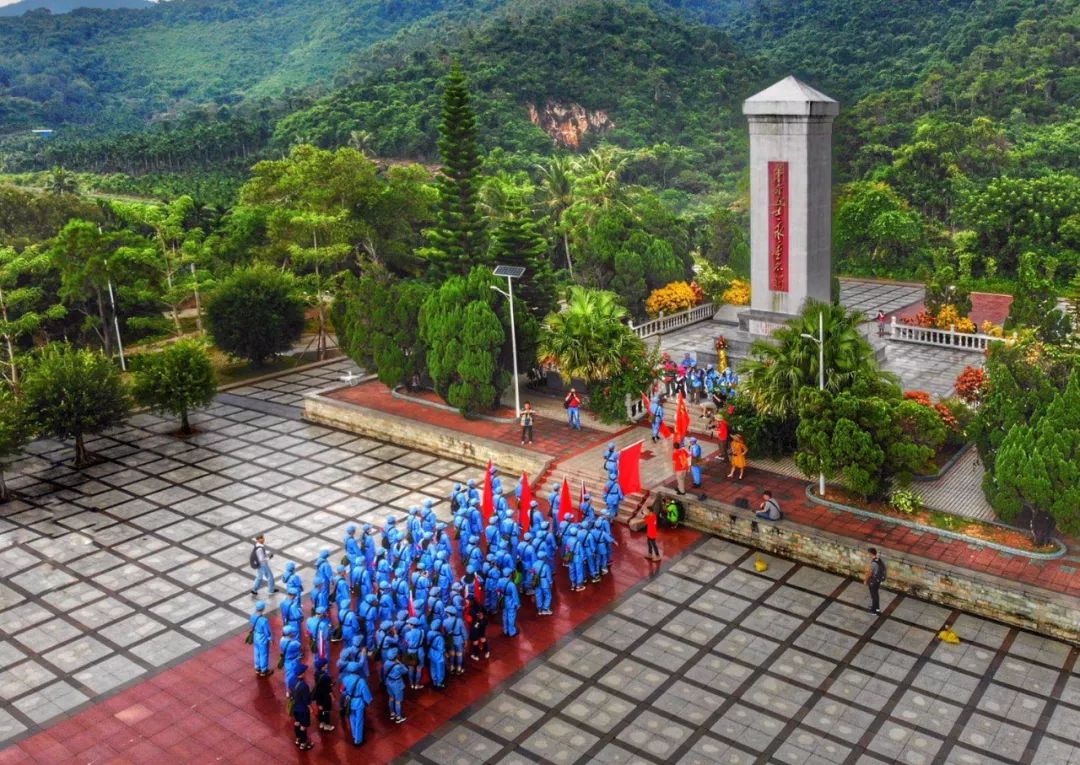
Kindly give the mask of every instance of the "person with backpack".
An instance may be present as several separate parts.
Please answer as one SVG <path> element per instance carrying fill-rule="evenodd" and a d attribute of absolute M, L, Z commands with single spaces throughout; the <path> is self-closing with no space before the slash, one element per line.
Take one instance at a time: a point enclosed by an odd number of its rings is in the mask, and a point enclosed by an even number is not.
<path fill-rule="evenodd" d="M 302 663 L 302 649 L 297 628 L 291 624 L 283 627 L 283 635 L 279 644 L 281 659 L 281 665 L 284 669 L 285 691 L 287 697 L 291 695 L 291 691 L 297 679 L 306 668 Z"/>
<path fill-rule="evenodd" d="M 433 688 L 441 690 L 445 688 L 446 678 L 446 643 L 442 628 L 442 623 L 440 619 L 434 618 L 431 623 L 426 638 L 429 674 Z"/>
<path fill-rule="evenodd" d="M 871 559 L 863 582 L 868 586 L 871 598 L 871 605 L 868 611 L 873 614 L 880 615 L 879 589 L 886 577 L 886 567 L 884 561 L 878 554 L 877 548 L 871 547 L 868 551 Z"/>
<path fill-rule="evenodd" d="M 406 721 L 403 711 L 403 704 L 405 693 L 405 684 L 408 673 L 407 667 L 398 660 L 398 648 L 390 647 L 385 652 L 382 673 L 383 684 L 387 690 L 390 716 L 391 721 L 398 724 Z"/>
<path fill-rule="evenodd" d="M 314 745 L 308 738 L 307 730 L 311 723 L 311 713 L 310 706 L 312 701 L 310 688 L 305 679 L 306 665 L 298 664 L 296 679 L 291 688 L 288 702 L 293 720 L 295 738 L 294 742 L 299 750 L 304 751 L 312 749 Z"/>
<path fill-rule="evenodd" d="M 255 571 L 255 578 L 250 595 L 255 598 L 265 582 L 268 592 L 271 596 L 276 593 L 275 578 L 269 566 L 269 560 L 273 557 L 273 553 L 266 548 L 264 536 L 260 534 L 256 539 L 249 558 L 249 564 Z"/>
<path fill-rule="evenodd" d="M 264 613 L 266 605 L 264 601 L 260 600 L 255 605 L 255 612 L 250 618 L 251 626 L 250 639 L 253 646 L 255 674 L 259 677 L 266 677 L 273 672 L 269 665 L 269 651 L 272 638 L 272 633 L 269 620 Z"/>
<path fill-rule="evenodd" d="M 514 571 L 508 568 L 503 570 L 503 578 L 501 590 L 502 598 L 502 614 L 503 632 L 506 637 L 515 637 L 518 633 L 516 623 L 517 612 L 520 606 L 520 598 L 519 591 L 514 579 Z"/>
<path fill-rule="evenodd" d="M 367 682 L 361 671 L 361 664 L 352 662 L 346 665 L 342 682 L 341 710 L 347 718 L 352 741 L 355 746 L 360 746 L 364 741 L 364 730 L 366 707 L 374 700 Z"/>
<path fill-rule="evenodd" d="M 783 517 L 783 515 L 777 500 L 773 498 L 771 491 L 765 490 L 762 495 L 762 501 L 757 512 L 754 514 L 760 519 L 772 522 L 780 521 Z"/>
<path fill-rule="evenodd" d="M 329 662 L 320 656 L 314 661 L 315 671 L 315 681 L 313 693 L 313 698 L 318 709 L 319 727 L 320 731 L 327 732 L 332 732 L 336 728 L 331 722 L 333 686 L 332 678 L 327 668 Z"/>
<path fill-rule="evenodd" d="M 571 429 L 577 430 L 581 430 L 580 408 L 581 404 L 581 399 L 574 388 L 571 388 L 569 392 L 564 399 L 564 408 L 566 408 L 568 416 L 568 424 Z"/>

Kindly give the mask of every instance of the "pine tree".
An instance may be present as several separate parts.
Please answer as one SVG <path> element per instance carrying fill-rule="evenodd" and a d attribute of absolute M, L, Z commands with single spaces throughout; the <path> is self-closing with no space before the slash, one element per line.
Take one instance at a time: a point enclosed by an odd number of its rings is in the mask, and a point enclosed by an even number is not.
<path fill-rule="evenodd" d="M 480 161 L 477 144 L 476 120 L 472 109 L 466 80 L 459 66 L 455 64 L 448 77 L 444 97 L 438 145 L 443 167 L 437 181 L 440 200 L 436 223 L 427 233 L 430 246 L 423 251 L 430 263 L 429 274 L 437 282 L 451 275 L 467 275 L 474 265 L 486 262 L 483 234 L 483 223 L 477 207 Z"/>
<path fill-rule="evenodd" d="M 515 300 L 520 299 L 537 320 L 541 320 L 555 308 L 555 280 L 548 254 L 548 245 L 523 202 L 514 198 L 506 207 L 504 215 L 492 232 L 491 253 L 492 259 L 496 264 L 520 266 L 526 269 L 524 276 L 514 283 Z"/>

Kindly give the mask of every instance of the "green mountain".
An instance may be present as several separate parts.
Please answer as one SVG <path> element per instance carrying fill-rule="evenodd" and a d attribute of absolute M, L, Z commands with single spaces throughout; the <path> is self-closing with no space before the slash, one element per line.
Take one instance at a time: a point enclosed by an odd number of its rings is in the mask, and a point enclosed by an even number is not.
<path fill-rule="evenodd" d="M 28 12 L 44 9 L 53 14 L 64 14 L 80 9 L 135 9 L 152 7 L 153 3 L 148 0 L 21 0 L 0 7 L 0 17 L 15 16 L 20 16 Z"/>
<path fill-rule="evenodd" d="M 308 88 L 325 89 L 345 61 L 419 20 L 436 16 L 446 25 L 483 15 L 500 0 L 199 0 L 171 0 L 143 10 L 82 10 L 58 16 L 40 11 L 0 21 L 0 134 L 31 126 L 91 125 L 97 130 L 138 127 L 150 120 L 206 104 L 230 105 Z"/>

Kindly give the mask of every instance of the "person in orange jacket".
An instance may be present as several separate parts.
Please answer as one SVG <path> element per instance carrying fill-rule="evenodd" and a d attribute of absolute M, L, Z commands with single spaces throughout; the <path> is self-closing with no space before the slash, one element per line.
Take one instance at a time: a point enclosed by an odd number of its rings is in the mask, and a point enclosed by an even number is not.
<path fill-rule="evenodd" d="M 731 443 L 731 469 L 727 477 L 731 478 L 734 474 L 738 469 L 738 480 L 742 480 L 747 463 L 747 456 L 748 448 L 744 438 L 741 433 L 736 433 L 733 437 Z"/>
<path fill-rule="evenodd" d="M 680 443 L 675 444 L 672 457 L 674 470 L 676 475 L 677 493 L 684 496 L 685 490 L 686 478 L 691 466 L 691 456 L 689 450 Z"/>

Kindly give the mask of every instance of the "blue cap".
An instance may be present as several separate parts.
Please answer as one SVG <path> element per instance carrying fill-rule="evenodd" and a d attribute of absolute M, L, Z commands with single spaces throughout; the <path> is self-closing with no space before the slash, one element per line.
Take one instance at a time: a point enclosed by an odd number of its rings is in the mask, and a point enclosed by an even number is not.
<path fill-rule="evenodd" d="M 291 636 L 297 634 L 297 629 L 295 625 L 291 624 L 287 624 L 283 629 L 283 634 L 287 636 Z"/>
<path fill-rule="evenodd" d="M 345 527 L 345 532 L 350 535 L 356 532 L 356 528 L 357 528 L 355 524 L 350 523 Z"/>
<path fill-rule="evenodd" d="M 325 606 L 324 606 L 319 605 L 316 609 L 316 614 L 319 615 L 323 615 L 327 613 L 327 610 Z"/>
<path fill-rule="evenodd" d="M 260 600 L 255 603 L 255 610 L 260 612 L 264 610 L 266 605 L 264 600 Z"/>

